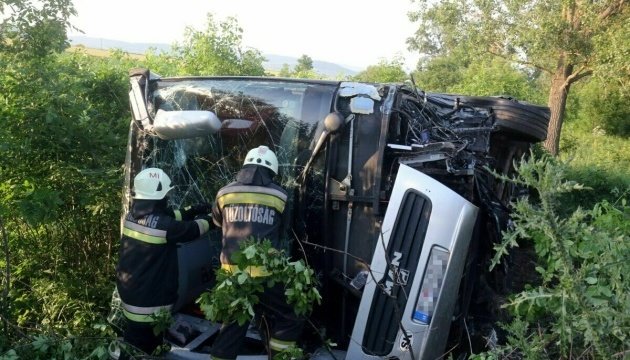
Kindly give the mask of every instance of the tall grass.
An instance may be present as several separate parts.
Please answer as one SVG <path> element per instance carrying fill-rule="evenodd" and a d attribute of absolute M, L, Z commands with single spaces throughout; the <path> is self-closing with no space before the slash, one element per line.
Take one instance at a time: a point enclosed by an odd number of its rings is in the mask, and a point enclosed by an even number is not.
<path fill-rule="evenodd" d="M 589 208 L 599 201 L 606 200 L 613 202 L 623 194 L 630 191 L 630 139 L 606 134 L 602 129 L 597 127 L 590 131 L 586 130 L 575 123 L 567 123 L 563 129 L 563 137 L 561 143 L 561 152 L 560 159 L 568 165 L 567 172 L 567 177 L 591 188 L 592 190 L 566 194 L 565 198 L 568 202 L 569 207 L 575 207 L 579 206 Z"/>

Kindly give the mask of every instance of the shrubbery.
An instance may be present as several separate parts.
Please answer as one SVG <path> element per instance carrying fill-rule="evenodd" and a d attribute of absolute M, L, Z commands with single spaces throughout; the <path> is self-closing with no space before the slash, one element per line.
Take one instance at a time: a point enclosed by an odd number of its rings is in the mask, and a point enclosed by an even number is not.
<path fill-rule="evenodd" d="M 513 295 L 504 306 L 511 311 L 514 320 L 503 327 L 509 333 L 506 344 L 486 354 L 474 357 L 478 359 L 498 359 L 619 358 L 623 358 L 630 347 L 630 282 L 627 277 L 630 272 L 630 207 L 626 200 L 627 193 L 621 194 L 614 203 L 604 200 L 594 205 L 591 209 L 575 208 L 568 212 L 562 200 L 564 194 L 574 191 L 587 191 L 579 184 L 565 179 L 566 165 L 550 157 L 544 156 L 522 162 L 518 167 L 518 176 L 512 181 L 531 188 L 536 194 L 536 198 L 522 198 L 514 204 L 513 227 L 505 234 L 503 243 L 497 246 L 492 266 L 500 262 L 503 255 L 524 240 L 532 240 L 539 260 L 536 269 L 542 280 L 541 284 L 530 285 L 523 292 Z"/>
<path fill-rule="evenodd" d="M 103 323 L 113 287 L 113 272 L 119 229 L 121 182 L 128 123 L 128 111 L 126 66 L 122 58 L 99 59 L 83 54 L 51 54 L 43 58 L 27 59 L 8 53 L 0 53 L 0 97 L 4 104 L 0 109 L 0 118 L 5 119 L 0 130 L 2 156 L 0 160 L 0 213 L 6 232 L 6 255 L 0 259 L 0 268 L 10 270 L 10 279 L 3 278 L 0 282 L 6 290 L 9 279 L 10 290 L 0 301 L 5 323 L 0 335 L 0 355 L 11 347 L 22 357 L 64 357 L 71 352 L 71 358 L 88 355 L 95 349 L 93 337 L 103 337 L 102 331 L 93 328 L 94 324 Z M 91 338 L 89 347 L 83 340 L 86 336 Z"/>

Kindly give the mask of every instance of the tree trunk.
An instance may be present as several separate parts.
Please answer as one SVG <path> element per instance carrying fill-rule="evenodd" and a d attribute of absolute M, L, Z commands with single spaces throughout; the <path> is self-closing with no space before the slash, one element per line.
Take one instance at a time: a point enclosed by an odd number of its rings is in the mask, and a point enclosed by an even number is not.
<path fill-rule="evenodd" d="M 547 137 L 544 143 L 544 148 L 548 150 L 554 156 L 558 155 L 559 149 L 559 144 L 561 132 L 566 106 L 566 102 L 570 87 L 571 82 L 568 81 L 572 71 L 572 65 L 559 65 L 557 68 L 552 80 L 548 101 L 548 105 L 550 109 L 551 113 L 548 129 Z"/>

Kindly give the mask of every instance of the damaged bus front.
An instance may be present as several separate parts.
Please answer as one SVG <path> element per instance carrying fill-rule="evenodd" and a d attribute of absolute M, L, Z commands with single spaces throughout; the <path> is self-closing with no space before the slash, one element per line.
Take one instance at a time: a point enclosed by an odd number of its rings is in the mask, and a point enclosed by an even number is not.
<path fill-rule="evenodd" d="M 246 77 L 208 77 L 162 78 L 142 69 L 130 72 L 132 116 L 126 166 L 124 206 L 129 206 L 132 178 L 145 167 L 161 167 L 171 176 L 175 188 L 168 199 L 175 207 L 203 201 L 211 202 L 218 189 L 233 180 L 249 148 L 267 144 L 278 155 L 280 184 L 289 191 L 283 229 L 284 247 L 296 257 L 306 257 L 320 279 L 323 300 L 310 317 L 311 329 L 305 331 L 301 346 L 308 352 L 326 358 L 348 359 L 391 358 L 435 359 L 454 347 L 459 354 L 469 351 L 468 346 L 457 348 L 466 325 L 487 320 L 491 304 L 478 304 L 469 312 L 471 300 L 478 291 L 503 291 L 495 273 L 489 275 L 483 266 L 509 217 L 508 203 L 519 190 L 494 178 L 488 169 L 507 175 L 512 169 L 512 161 L 527 153 L 531 143 L 542 140 L 546 134 L 548 109 L 504 98 L 480 98 L 428 93 L 400 84 L 369 84 L 348 82 Z M 179 247 L 180 287 L 176 310 L 180 316 L 195 317 L 194 300 L 205 289 L 211 288 L 220 250 L 220 229 L 214 229 L 206 236 Z M 194 353 L 206 353 L 218 327 L 198 318 L 198 330 L 193 338 L 174 342 L 171 358 L 189 358 Z M 335 351 L 320 352 L 323 337 L 339 345 Z M 248 354 L 258 352 L 255 340 Z"/>

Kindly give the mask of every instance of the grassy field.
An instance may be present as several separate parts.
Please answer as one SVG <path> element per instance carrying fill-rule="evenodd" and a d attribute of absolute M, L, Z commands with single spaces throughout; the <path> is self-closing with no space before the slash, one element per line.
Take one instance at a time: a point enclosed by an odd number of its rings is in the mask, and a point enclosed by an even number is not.
<path fill-rule="evenodd" d="M 89 48 L 82 45 L 78 45 L 76 46 L 72 46 L 66 50 L 72 52 L 76 52 L 80 51 L 84 52 L 88 55 L 99 57 L 108 57 L 112 54 L 112 50 L 107 49 L 103 49 Z M 141 60 L 145 58 L 144 54 L 127 53 L 130 58 L 138 60 Z"/>

